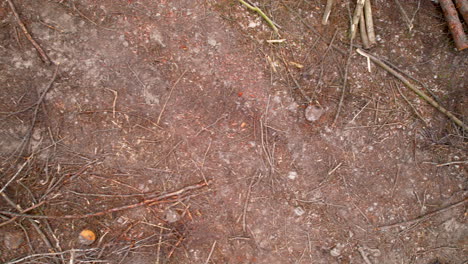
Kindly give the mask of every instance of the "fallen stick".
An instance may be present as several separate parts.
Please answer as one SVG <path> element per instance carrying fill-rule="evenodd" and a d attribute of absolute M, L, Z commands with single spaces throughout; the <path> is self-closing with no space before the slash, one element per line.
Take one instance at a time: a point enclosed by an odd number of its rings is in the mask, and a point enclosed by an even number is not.
<path fill-rule="evenodd" d="M 156 125 L 159 126 L 160 121 L 169 100 L 175 87 L 179 82 L 185 74 L 187 71 L 186 69 L 179 77 L 173 85 L 166 100 L 160 113 L 157 120 Z"/>
<path fill-rule="evenodd" d="M 365 20 L 364 15 L 365 14 L 361 13 L 359 24 L 360 29 L 361 41 L 362 39 L 363 46 L 365 49 L 369 49 L 370 48 L 368 35 L 366 31 L 366 24 Z"/>
<path fill-rule="evenodd" d="M 394 84 L 397 89 L 398 93 L 401 95 L 404 100 L 411 108 L 416 116 L 427 126 L 427 122 L 425 120 L 419 113 L 417 110 L 406 97 L 402 92 L 398 85 L 395 80 Z"/>
<path fill-rule="evenodd" d="M 30 34 L 25 25 L 22 21 L 17 12 L 12 0 L 7 0 L 8 3 L 14 15 L 15 16 L 20 27 L 27 38 L 32 44 L 35 48 L 39 54 L 42 61 L 48 65 L 52 63 L 51 61 L 47 55 L 41 47 L 33 38 Z"/>
<path fill-rule="evenodd" d="M 458 16 L 457 9 L 456 11 L 455 6 L 451 0 L 440 0 L 439 2 L 444 13 L 449 28 L 454 40 L 457 49 L 462 50 L 468 47 L 468 41 L 463 29 L 463 27 Z"/>
<path fill-rule="evenodd" d="M 12 216 L 22 217 L 36 219 L 81 219 L 99 216 L 105 215 L 111 213 L 135 208 L 146 205 L 150 205 L 158 202 L 162 202 L 166 199 L 172 198 L 175 200 L 179 199 L 185 193 L 189 191 L 199 189 L 209 185 L 210 181 L 207 182 L 203 181 L 196 184 L 185 187 L 176 191 L 160 195 L 143 201 L 138 203 L 121 206 L 94 213 L 85 214 L 81 215 L 67 215 L 59 216 L 37 215 L 25 214 L 21 213 L 17 213 L 6 211 L 0 211 L 0 215 L 1 214 Z"/>
<path fill-rule="evenodd" d="M 356 8 L 355 8 L 353 16 L 351 22 L 350 38 L 353 39 L 354 39 L 357 30 L 357 26 L 359 22 L 361 14 L 362 14 L 365 0 L 357 0 Z"/>
<path fill-rule="evenodd" d="M 38 203 L 37 204 L 25 209 L 20 212 L 24 214 L 38 207 L 42 206 L 45 202 L 46 201 L 42 201 Z M 14 221 L 19 217 L 15 216 L 10 219 L 6 221 L 1 223 L 0 226 L 1 227 L 10 223 Z M 1 195 L 4 196 L 6 195 L 2 192 Z"/>
<path fill-rule="evenodd" d="M 386 229 L 396 227 L 403 225 L 409 225 L 413 224 L 426 220 L 434 215 L 442 213 L 456 207 L 464 204 L 468 201 L 468 197 L 464 199 L 448 206 L 426 214 L 411 220 L 399 222 L 398 223 L 377 227 L 378 230 Z"/>
<path fill-rule="evenodd" d="M 423 99 L 452 120 L 456 124 L 466 131 L 468 131 L 468 126 L 446 109 L 440 105 L 433 99 L 418 88 L 413 85 L 404 77 L 399 73 L 390 67 L 382 61 L 376 57 L 368 53 L 367 53 L 360 49 L 357 49 L 357 52 L 361 55 L 368 58 L 381 67 L 386 70 L 397 78 L 405 84 L 409 88 Z"/>
<path fill-rule="evenodd" d="M 371 5 L 371 0 L 366 0 L 365 3 L 364 10 L 365 20 L 367 32 L 368 39 L 371 46 L 375 44 L 376 44 L 375 32 L 373 22 L 372 10 Z"/>
<path fill-rule="evenodd" d="M 278 29 L 275 24 L 262 10 L 255 6 L 253 6 L 243 0 L 239 0 L 239 2 L 246 6 L 249 9 L 253 11 L 258 13 L 261 17 L 265 19 L 266 21 L 275 32 L 277 35 L 278 33 Z"/>
<path fill-rule="evenodd" d="M 332 125 L 333 127 L 338 119 L 338 118 L 343 104 L 346 91 L 348 75 L 348 69 L 351 61 L 353 46 L 353 39 L 350 40 L 350 41 L 348 57 L 346 63 L 345 67 L 343 80 L 342 91 L 341 95 L 336 114 L 335 115 Z"/>
<path fill-rule="evenodd" d="M 326 25 L 328 24 L 328 20 L 331 13 L 332 5 L 333 7 L 334 0 L 327 0 L 327 1 L 323 17 L 322 21 L 322 25 Z"/>

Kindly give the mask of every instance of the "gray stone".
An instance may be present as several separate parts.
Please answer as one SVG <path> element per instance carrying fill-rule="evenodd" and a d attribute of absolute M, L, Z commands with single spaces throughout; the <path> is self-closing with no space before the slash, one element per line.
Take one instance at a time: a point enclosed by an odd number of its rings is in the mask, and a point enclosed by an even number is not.
<path fill-rule="evenodd" d="M 322 115 L 325 111 L 325 109 L 317 106 L 311 105 L 310 105 L 306 108 L 305 112 L 305 116 L 308 121 L 313 122 L 317 121 Z"/>
<path fill-rule="evenodd" d="M 167 209 L 165 213 L 165 220 L 170 223 L 178 222 L 177 221 L 181 218 L 180 214 L 175 211 L 171 209 Z"/>

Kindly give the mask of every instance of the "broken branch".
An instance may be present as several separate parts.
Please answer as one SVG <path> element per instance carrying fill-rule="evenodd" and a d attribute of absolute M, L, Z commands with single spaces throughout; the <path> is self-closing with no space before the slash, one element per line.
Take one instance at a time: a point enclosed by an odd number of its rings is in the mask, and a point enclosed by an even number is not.
<path fill-rule="evenodd" d="M 189 191 L 199 189 L 209 185 L 210 181 L 207 182 L 203 181 L 196 184 L 185 187 L 176 191 L 164 194 L 159 195 L 153 198 L 147 199 L 141 202 L 133 204 L 126 205 L 109 209 L 103 211 L 81 215 L 69 215 L 57 216 L 37 215 L 18 213 L 11 212 L 7 211 L 0 211 L 0 215 L 1 214 L 12 216 L 22 217 L 36 219 L 80 219 L 93 217 L 105 215 L 114 212 L 116 212 L 134 208 L 146 205 L 152 205 L 152 204 L 165 201 L 165 199 L 171 199 L 175 200 L 183 198 L 183 194 Z"/>
<path fill-rule="evenodd" d="M 386 225 L 378 227 L 379 230 L 391 228 L 403 225 L 408 225 L 415 224 L 422 221 L 426 220 L 431 217 L 437 214 L 439 214 L 446 211 L 464 204 L 468 202 L 468 198 L 466 198 L 458 202 L 437 210 L 418 217 L 412 220 L 399 222 L 394 224 Z"/>
<path fill-rule="evenodd" d="M 372 10 L 371 5 L 371 0 L 366 0 L 365 3 L 364 10 L 365 20 L 367 32 L 368 39 L 371 46 L 375 44 L 376 42 L 375 32 L 373 22 Z"/>
<path fill-rule="evenodd" d="M 409 82 L 407 79 L 376 57 L 368 53 L 367 53 L 360 49 L 357 49 L 357 52 L 361 55 L 368 58 L 381 67 L 386 70 L 397 78 L 405 84 L 409 88 L 423 99 L 449 118 L 456 124 L 466 131 L 468 131 L 468 126 L 446 109 L 429 96 Z"/>
<path fill-rule="evenodd" d="M 278 29 L 275 24 L 262 10 L 255 6 L 251 5 L 243 0 L 239 0 L 239 2 L 246 6 L 249 9 L 253 11 L 258 13 L 261 17 L 265 19 L 265 20 L 269 25 L 275 32 L 276 34 L 280 34 L 278 33 Z"/>
<path fill-rule="evenodd" d="M 19 25 L 26 37 L 32 44 L 39 54 L 42 61 L 48 65 L 52 63 L 50 59 L 41 47 L 33 38 L 29 32 L 19 16 L 13 3 L 12 0 L 7 0 L 8 3 L 13 13 L 16 18 Z"/>
<path fill-rule="evenodd" d="M 350 38 L 353 39 L 355 38 L 358 22 L 359 24 L 360 17 L 362 13 L 364 5 L 365 0 L 358 0 L 356 6 L 352 19 L 351 23 Z"/>

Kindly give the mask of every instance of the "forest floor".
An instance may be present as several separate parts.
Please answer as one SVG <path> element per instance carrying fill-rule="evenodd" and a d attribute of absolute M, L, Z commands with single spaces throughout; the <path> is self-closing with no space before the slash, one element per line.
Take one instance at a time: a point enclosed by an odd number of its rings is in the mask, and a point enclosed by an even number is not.
<path fill-rule="evenodd" d="M 121 1 L 105 0 L 51 0 L 13 1 L 28 31 L 54 63 L 46 65 L 26 37 L 5 0 L 0 5 L 0 157 L 1 186 L 0 213 L 0 263 L 366 263 L 463 264 L 468 260 L 467 191 L 467 133 L 415 94 L 392 75 L 355 52 L 361 44 L 359 35 L 350 50 L 349 19 L 355 4 L 336 0 L 327 27 L 321 24 L 325 1 L 260 0 L 255 4 L 280 26 L 278 37 L 263 19 L 237 1 L 194 0 Z M 367 51 L 389 62 L 466 123 L 468 119 L 468 51 L 456 51 L 439 5 L 428 0 L 400 1 L 410 20 L 406 23 L 394 1 L 375 0 L 373 14 L 378 43 Z M 98 236 L 90 246 L 79 242 L 79 233 L 88 228 Z"/>

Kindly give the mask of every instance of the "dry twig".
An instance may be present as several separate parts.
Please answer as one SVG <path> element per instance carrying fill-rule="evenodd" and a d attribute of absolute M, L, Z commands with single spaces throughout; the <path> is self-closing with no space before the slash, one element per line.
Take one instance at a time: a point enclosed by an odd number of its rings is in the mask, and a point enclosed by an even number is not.
<path fill-rule="evenodd" d="M 156 125 L 159 125 L 161 118 L 164 112 L 168 102 L 176 85 L 178 84 L 187 71 L 186 69 L 179 77 L 176 81 L 171 88 L 171 89 L 167 98 L 159 115 L 157 120 Z"/>
<path fill-rule="evenodd" d="M 439 209 L 416 218 L 411 220 L 405 221 L 400 222 L 388 225 L 384 225 L 376 228 L 379 230 L 383 230 L 387 229 L 401 226 L 406 225 L 410 225 L 418 223 L 422 221 L 424 221 L 433 216 L 447 211 L 451 209 L 459 206 L 464 204 L 468 202 L 468 198 L 464 198 L 464 199 L 460 201 L 445 207 Z"/>
<path fill-rule="evenodd" d="M 405 84 L 409 88 L 418 95 L 442 113 L 448 117 L 456 124 L 466 131 L 468 131 L 468 126 L 446 109 L 429 96 L 409 82 L 406 78 L 390 67 L 381 60 L 371 54 L 367 53 L 360 49 L 357 49 L 357 52 L 361 55 L 368 58 L 378 65 L 386 70 L 397 78 Z"/>
<path fill-rule="evenodd" d="M 98 212 L 80 215 L 68 215 L 58 216 L 36 215 L 26 214 L 9 212 L 7 211 L 0 211 L 0 214 L 29 218 L 36 219 L 80 219 L 93 217 L 105 215 L 114 212 L 116 212 L 134 208 L 146 205 L 152 205 L 156 203 L 166 202 L 166 199 L 173 199 L 170 201 L 181 199 L 179 198 L 184 198 L 184 194 L 190 191 L 202 188 L 208 185 L 210 181 L 207 183 L 203 181 L 196 184 L 184 187 L 184 188 L 168 193 L 159 195 L 155 197 L 147 199 L 141 202 L 136 203 L 113 208 Z"/>
<path fill-rule="evenodd" d="M 352 55 L 353 43 L 353 39 L 350 40 L 350 41 L 348 58 L 345 66 L 345 70 L 343 79 L 342 92 L 338 106 L 337 111 L 334 118 L 332 125 L 334 125 L 336 122 L 339 116 L 343 103 L 347 85 L 348 74 L 348 70 L 350 63 Z"/>
<path fill-rule="evenodd" d="M 350 39 L 354 39 L 357 30 L 357 26 L 359 22 L 361 14 L 362 14 L 365 0 L 358 0 L 356 6 L 351 22 Z"/>
<path fill-rule="evenodd" d="M 241 3 L 249 9 L 253 11 L 258 13 L 261 17 L 265 19 L 265 20 L 274 31 L 275 33 L 279 35 L 278 29 L 274 22 L 259 8 L 250 4 L 243 0 L 239 0 L 240 4 Z"/>
<path fill-rule="evenodd" d="M 395 0 L 396 3 L 402 14 L 402 16 L 407 25 L 409 31 L 411 32 L 414 26 L 411 19 L 408 16 L 406 12 L 403 7 L 399 1 L 400 0 Z"/>
<path fill-rule="evenodd" d="M 213 253 L 216 245 L 217 241 L 214 241 L 214 242 L 211 249 L 206 261 L 205 260 L 205 264 L 208 264 Z"/>
<path fill-rule="evenodd" d="M 8 3 L 14 15 L 15 16 L 20 27 L 27 38 L 32 44 L 39 54 L 42 61 L 48 65 L 52 63 L 50 59 L 41 47 L 34 39 L 29 32 L 19 16 L 13 3 L 12 0 L 7 0 Z"/>
<path fill-rule="evenodd" d="M 425 125 L 427 126 L 427 122 L 425 120 L 420 114 L 417 110 L 406 97 L 402 92 L 398 85 L 396 83 L 394 84 L 397 89 L 397 90 L 402 97 L 411 108 L 416 116 L 421 120 L 422 120 Z"/>
<path fill-rule="evenodd" d="M 244 205 L 242 217 L 242 227 L 244 232 L 246 232 L 246 216 L 249 202 L 252 189 L 252 187 L 257 177 L 253 176 L 255 177 L 252 178 L 247 191 L 246 198 Z M 261 175 L 257 176 L 260 177 L 260 176 Z"/>

